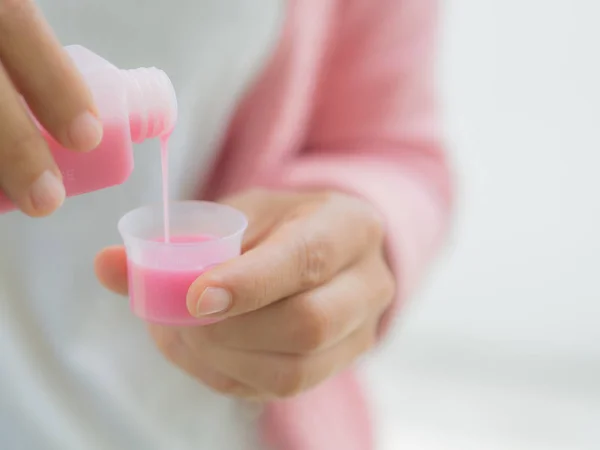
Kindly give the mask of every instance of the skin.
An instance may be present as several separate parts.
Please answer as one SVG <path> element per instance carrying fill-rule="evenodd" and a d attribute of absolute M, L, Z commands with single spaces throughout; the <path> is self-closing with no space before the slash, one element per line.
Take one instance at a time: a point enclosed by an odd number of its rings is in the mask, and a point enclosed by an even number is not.
<path fill-rule="evenodd" d="M 63 202 L 65 195 L 61 174 L 53 159 L 46 142 L 31 116 L 29 109 L 45 130 L 66 148 L 78 151 L 87 151 L 96 147 L 101 140 L 102 130 L 91 94 L 72 62 L 31 0 L 0 0 L 0 189 L 25 213 L 31 216 L 45 216 L 57 209 Z"/>
<path fill-rule="evenodd" d="M 395 292 L 395 283 L 386 260 L 383 243 L 383 226 L 379 216 L 369 204 L 355 197 L 331 192 L 282 192 L 263 190 L 251 190 L 222 201 L 246 213 L 250 226 L 245 237 L 243 255 L 227 262 L 200 276 L 190 288 L 187 301 L 189 312 L 200 317 L 201 307 L 214 306 L 203 294 L 206 289 L 225 288 L 230 302 L 225 310 L 209 316 L 225 320 L 208 326 L 179 328 L 149 325 L 150 334 L 165 357 L 193 377 L 220 393 L 256 400 L 267 400 L 292 396 L 312 387 L 346 367 L 374 344 L 381 315 L 390 303 Z M 104 249 L 96 258 L 96 270 L 99 280 L 110 290 L 125 295 L 127 291 L 126 255 L 122 246 Z"/>
<path fill-rule="evenodd" d="M 244 245 L 244 254 L 198 277 L 188 293 L 188 308 L 192 314 L 224 319 L 215 325 L 192 328 L 150 326 L 150 332 L 158 347 L 170 361 L 218 392 L 260 400 L 291 396 L 315 385 L 348 365 L 373 345 L 380 316 L 390 302 L 394 292 L 394 281 L 386 262 L 383 247 L 383 227 L 377 214 L 366 202 L 350 196 L 328 192 L 291 192 L 251 191 L 222 201 L 245 212 L 250 222 Z M 0 190 L 27 215 L 36 217 L 49 215 L 62 204 L 65 194 L 62 177 L 36 121 L 62 146 L 75 151 L 88 151 L 96 147 L 102 139 L 101 123 L 89 89 L 32 0 L 0 0 Z M 122 294 L 127 294 L 126 256 L 122 247 L 106 249 L 97 256 L 96 266 L 98 277 L 107 288 Z M 206 296 L 205 292 L 221 292 L 216 301 Z"/>

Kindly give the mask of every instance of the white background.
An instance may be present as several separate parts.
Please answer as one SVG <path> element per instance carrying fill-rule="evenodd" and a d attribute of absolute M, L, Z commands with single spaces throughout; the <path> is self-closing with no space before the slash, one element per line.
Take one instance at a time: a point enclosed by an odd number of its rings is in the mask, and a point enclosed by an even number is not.
<path fill-rule="evenodd" d="M 394 337 L 368 373 L 381 414 L 382 448 L 389 450 L 600 450 L 600 1 L 591 0 L 449 0 L 444 2 L 440 75 L 450 152 L 455 163 L 459 184 L 457 215 L 453 235 L 446 252 L 423 291 L 405 313 Z"/>

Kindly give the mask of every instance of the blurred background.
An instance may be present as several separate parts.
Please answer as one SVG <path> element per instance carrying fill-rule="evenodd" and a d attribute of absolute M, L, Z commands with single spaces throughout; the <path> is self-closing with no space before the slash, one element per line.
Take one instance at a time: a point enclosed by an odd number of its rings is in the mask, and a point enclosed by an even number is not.
<path fill-rule="evenodd" d="M 422 291 L 407 308 L 386 348 L 377 356 L 366 374 L 381 412 L 380 431 L 383 450 L 600 450 L 600 2 L 593 0 L 447 0 L 443 2 L 440 77 L 449 147 L 458 174 L 459 190 L 455 227 L 446 251 Z"/>

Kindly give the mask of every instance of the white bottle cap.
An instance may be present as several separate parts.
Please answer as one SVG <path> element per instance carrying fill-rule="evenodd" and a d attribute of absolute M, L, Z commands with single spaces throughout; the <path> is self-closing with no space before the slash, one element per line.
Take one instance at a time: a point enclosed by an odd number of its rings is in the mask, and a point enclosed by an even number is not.
<path fill-rule="evenodd" d="M 177 101 L 175 91 L 169 78 L 164 71 L 154 68 L 141 68 L 137 69 L 120 71 L 125 85 L 130 121 L 131 137 L 133 142 L 139 143 L 147 139 L 164 136 L 171 133 L 177 120 Z"/>

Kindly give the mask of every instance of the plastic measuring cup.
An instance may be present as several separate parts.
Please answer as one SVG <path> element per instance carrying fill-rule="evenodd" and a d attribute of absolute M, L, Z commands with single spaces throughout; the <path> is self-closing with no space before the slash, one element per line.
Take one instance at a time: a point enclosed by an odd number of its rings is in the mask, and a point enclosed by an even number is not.
<path fill-rule="evenodd" d="M 122 217 L 117 226 L 125 244 L 128 263 L 129 293 L 131 310 L 139 317 L 149 322 L 175 326 L 202 325 L 214 323 L 214 319 L 196 319 L 189 313 L 186 304 L 186 296 L 189 288 L 196 278 L 211 267 L 240 255 L 243 235 L 247 227 L 247 219 L 242 213 L 228 206 L 215 203 L 198 201 L 171 202 L 169 210 L 170 224 L 170 243 L 164 243 L 163 205 L 146 206 L 131 211 Z"/>

